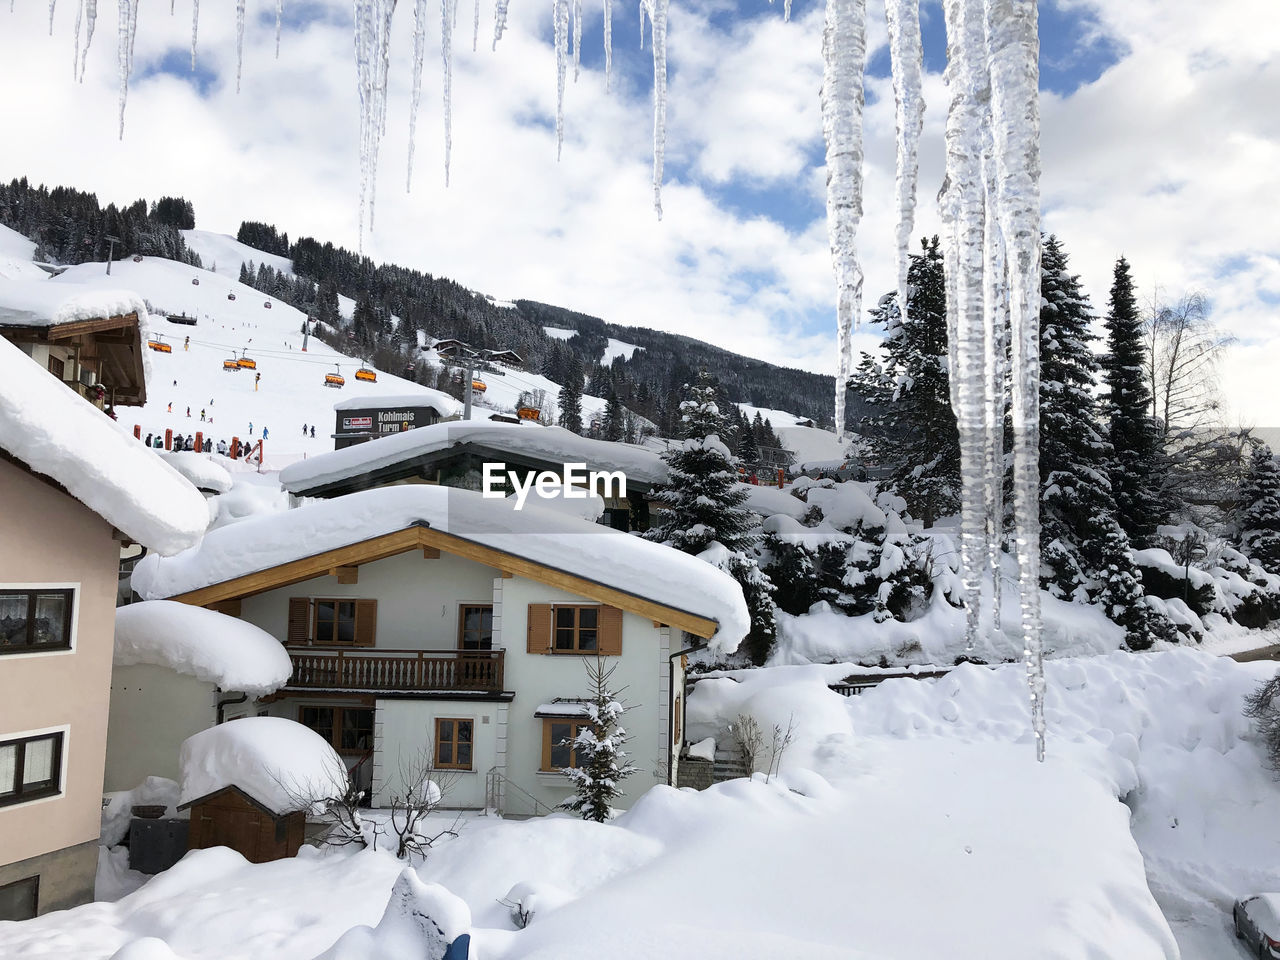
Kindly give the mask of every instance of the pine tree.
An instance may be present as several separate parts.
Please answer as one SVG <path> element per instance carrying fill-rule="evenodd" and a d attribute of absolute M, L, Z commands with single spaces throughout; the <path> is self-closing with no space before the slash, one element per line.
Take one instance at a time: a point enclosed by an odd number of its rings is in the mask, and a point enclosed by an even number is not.
<path fill-rule="evenodd" d="M 1103 361 L 1107 389 L 1107 409 L 1112 456 L 1109 473 L 1117 508 L 1117 519 L 1135 547 L 1147 547 L 1153 543 L 1157 526 L 1166 519 L 1168 512 L 1161 502 L 1159 473 L 1164 459 L 1158 429 L 1151 416 L 1152 400 L 1144 372 L 1145 348 L 1128 262 L 1122 257 L 1116 263 L 1106 324 L 1108 352 Z"/>
<path fill-rule="evenodd" d="M 556 746 L 570 746 L 577 762 L 577 767 L 563 767 L 562 771 L 573 783 L 577 796 L 561 803 L 561 808 L 580 815 L 584 819 L 605 823 L 612 815 L 612 801 L 622 795 L 621 783 L 638 769 L 626 762 L 627 754 L 622 748 L 629 738 L 618 722 L 626 708 L 620 700 L 621 691 L 612 690 L 612 677 L 617 668 L 616 662 L 607 666 L 602 658 L 598 656 L 594 662 L 587 662 L 586 668 L 593 695 L 584 704 L 587 712 L 586 723 L 580 725 L 576 738 Z"/>
<path fill-rule="evenodd" d="M 625 425 L 622 405 L 616 390 L 610 389 L 608 396 L 603 425 L 603 439 L 616 442 L 623 440 L 625 433 Z"/>
<path fill-rule="evenodd" d="M 1280 465 L 1273 456 L 1270 446 L 1263 444 L 1254 447 L 1249 473 L 1241 487 L 1240 498 L 1242 513 L 1239 523 L 1243 552 L 1270 573 L 1280 574 Z"/>
<path fill-rule="evenodd" d="M 569 359 L 565 379 L 558 396 L 559 416 L 559 425 L 576 434 L 583 433 L 582 408 L 583 376 L 581 359 L 574 353 Z"/>
<path fill-rule="evenodd" d="M 1126 628 L 1126 642 L 1130 649 L 1147 649 L 1155 636 L 1172 636 L 1172 627 L 1147 606 L 1128 540 L 1116 517 L 1116 507 L 1106 469 L 1112 453 L 1099 422 L 1093 392 L 1099 365 L 1090 347 L 1092 310 L 1076 276 L 1069 272 L 1067 255 L 1056 237 L 1050 236 L 1043 242 L 1040 329 L 1041 376 L 1040 401 L 1041 540 L 1044 545 L 1041 585 L 1056 596 L 1078 602 L 1097 602 L 1109 618 Z"/>
<path fill-rule="evenodd" d="M 738 476 L 733 456 L 720 438 L 725 421 L 716 402 L 715 382 L 704 372 L 681 405 L 684 441 L 663 455 L 669 470 L 670 483 L 653 498 L 668 508 L 660 514 L 660 521 L 645 533 L 646 538 L 707 559 L 722 568 L 741 584 L 751 617 L 751 630 L 745 643 L 754 663 L 764 663 L 776 636 L 775 609 L 771 596 L 775 588 L 759 567 L 753 551 L 759 538 L 755 531 L 759 519 L 744 506 L 749 494 L 738 487 Z M 708 550 L 718 543 L 721 549 Z"/>
<path fill-rule="evenodd" d="M 851 385 L 864 399 L 870 411 L 859 426 L 876 461 L 890 470 L 888 485 L 904 498 L 912 514 L 929 524 L 959 509 L 959 442 L 956 421 L 950 401 L 945 283 L 937 236 L 923 244 L 923 252 L 912 256 L 907 279 L 912 289 L 907 322 L 903 322 L 893 293 L 885 297 L 872 313 L 872 321 L 886 327 L 883 364 L 866 355 L 851 380 Z"/>

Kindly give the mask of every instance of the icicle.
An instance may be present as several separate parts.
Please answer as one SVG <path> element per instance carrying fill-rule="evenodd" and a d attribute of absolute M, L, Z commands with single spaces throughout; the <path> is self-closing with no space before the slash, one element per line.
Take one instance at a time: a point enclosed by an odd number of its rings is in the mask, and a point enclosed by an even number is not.
<path fill-rule="evenodd" d="M 918 144 L 923 122 L 924 106 L 922 95 L 922 48 L 918 0 L 884 0 L 890 43 L 892 75 L 896 109 L 896 176 L 895 197 L 898 214 L 897 231 L 898 304 L 904 321 L 908 318 L 907 277 L 910 259 L 909 250 L 913 233 L 918 171 Z M 787 16 L 789 20 L 790 0 L 787 0 Z"/>
<path fill-rule="evenodd" d="M 362 250 L 366 206 L 370 230 L 374 223 L 377 162 L 381 138 L 385 128 L 387 82 L 391 20 L 396 0 L 356 0 L 354 11 L 354 50 L 356 58 L 360 104 L 360 155 L 361 171 L 359 225 L 359 243 Z M 444 14 L 448 18 L 447 0 L 443 0 Z"/>
<path fill-rule="evenodd" d="M 791 17 L 792 0 L 785 0 L 784 5 L 784 22 L 789 22 Z"/>
<path fill-rule="evenodd" d="M 445 185 L 449 185 L 449 179 L 451 152 L 451 88 L 452 66 L 452 31 L 455 26 L 458 0 L 441 0 L 442 17 L 441 46 L 443 79 L 443 90 L 444 146 L 445 150 L 444 161 Z M 384 64 L 384 79 L 387 69 Z"/>
<path fill-rule="evenodd" d="M 640 0 L 639 9 L 640 43 L 640 51 L 644 50 L 645 29 L 646 15 L 646 7 L 645 0 Z"/>
<path fill-rule="evenodd" d="M 191 68 L 193 72 L 196 67 L 198 33 L 199 15 L 199 6 L 200 0 L 193 0 L 191 47 Z"/>
<path fill-rule="evenodd" d="M 862 117 L 864 100 L 863 77 L 866 57 L 865 0 L 827 0 L 823 41 L 824 73 L 821 95 L 824 139 L 826 144 L 828 231 L 837 291 L 838 359 L 835 395 L 835 426 L 838 439 L 844 437 L 845 397 L 852 356 L 852 332 L 861 311 L 863 275 L 857 254 L 856 237 L 862 211 Z"/>
<path fill-rule="evenodd" d="M 73 78 L 75 80 L 79 72 L 81 27 L 84 10 L 84 0 L 78 0 L 74 32 Z"/>
<path fill-rule="evenodd" d="M 495 23 L 493 44 L 492 49 L 496 51 L 496 45 L 501 38 L 505 30 L 509 4 L 509 0 L 496 0 L 495 5 Z"/>
<path fill-rule="evenodd" d="M 611 0 L 603 0 L 604 46 L 606 82 L 606 92 L 610 92 L 611 86 L 612 34 L 611 23 Z"/>
<path fill-rule="evenodd" d="M 1021 593 L 1021 626 L 1030 694 L 1033 732 L 1038 759 L 1043 760 L 1045 747 L 1044 685 L 1039 584 L 1040 561 L 1039 484 L 1039 372 L 1040 241 L 1038 57 L 1037 8 L 1035 0 L 985 0 L 986 58 L 990 70 L 992 126 L 995 164 L 996 210 L 1006 253 L 1011 344 L 1015 538 Z"/>
<path fill-rule="evenodd" d="M 579 78 L 580 68 L 582 29 L 582 7 L 581 0 L 572 0 L 573 36 L 573 52 L 574 78 L 575 84 Z"/>
<path fill-rule="evenodd" d="M 667 28 L 668 0 L 642 0 L 649 16 L 652 53 L 654 69 L 654 129 L 653 174 L 654 208 L 659 220 L 663 215 L 661 195 L 664 165 L 667 88 L 666 38 Z"/>
<path fill-rule="evenodd" d="M 137 24 L 137 0 L 119 0 L 118 12 L 117 47 L 119 82 L 119 138 L 123 140 L 125 110 L 127 105 L 128 83 L 132 69 L 134 42 Z"/>
<path fill-rule="evenodd" d="M 275 44 L 275 58 L 279 58 L 282 30 L 283 10 L 284 0 L 276 0 Z"/>
<path fill-rule="evenodd" d="M 85 42 L 80 57 L 80 80 L 83 80 L 88 54 L 95 30 L 97 11 L 97 0 L 86 0 L 85 5 L 86 21 L 85 25 L 86 31 Z"/>
<path fill-rule="evenodd" d="M 50 0 L 49 5 L 49 35 L 53 36 L 53 29 L 56 0 Z"/>
<path fill-rule="evenodd" d="M 243 43 L 246 7 L 246 0 L 237 0 L 236 6 L 237 54 L 236 93 L 240 93 L 243 56 Z"/>
<path fill-rule="evenodd" d="M 560 159 L 563 142 L 563 104 L 567 63 L 569 0 L 553 0 L 553 28 L 557 67 L 557 109 L 556 114 L 557 160 Z"/>
<path fill-rule="evenodd" d="M 411 95 L 410 126 L 408 150 L 408 164 L 406 186 L 407 193 L 411 188 L 416 139 L 416 118 L 420 101 L 423 64 L 424 59 L 428 10 L 427 0 L 415 0 L 414 13 L 413 58 L 413 69 Z"/>
<path fill-rule="evenodd" d="M 176 0 L 171 0 L 171 16 L 173 16 L 175 12 Z"/>
<path fill-rule="evenodd" d="M 480 0 L 475 0 L 474 9 L 473 36 L 473 52 L 476 52 L 478 48 L 478 41 L 480 22 Z"/>

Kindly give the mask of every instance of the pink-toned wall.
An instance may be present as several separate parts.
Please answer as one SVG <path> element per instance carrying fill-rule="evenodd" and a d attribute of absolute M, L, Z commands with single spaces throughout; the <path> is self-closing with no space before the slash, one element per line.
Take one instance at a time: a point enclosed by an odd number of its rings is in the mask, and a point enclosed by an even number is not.
<path fill-rule="evenodd" d="M 21 732 L 69 726 L 64 743 L 64 790 L 61 796 L 0 808 L 0 866 L 99 837 L 119 555 L 110 525 L 83 504 L 7 460 L 0 461 L 0 585 L 39 584 L 77 584 L 73 651 L 35 655 L 0 655 L 0 740 Z"/>

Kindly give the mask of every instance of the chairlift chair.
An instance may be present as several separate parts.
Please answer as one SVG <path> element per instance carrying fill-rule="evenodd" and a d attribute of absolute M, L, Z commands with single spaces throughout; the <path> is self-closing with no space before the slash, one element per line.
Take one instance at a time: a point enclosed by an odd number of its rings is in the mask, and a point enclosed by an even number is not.
<path fill-rule="evenodd" d="M 363 362 L 361 366 L 356 372 L 355 376 L 357 380 L 367 382 L 377 382 L 377 376 L 375 371 L 363 365 Z"/>
<path fill-rule="evenodd" d="M 142 262 L 143 258 L 141 255 L 134 255 L 132 258 L 133 262 L 138 263 Z"/>
<path fill-rule="evenodd" d="M 252 369 L 256 370 L 257 367 L 256 360 L 247 357 L 247 347 L 242 353 L 241 357 L 237 359 L 237 365 L 242 368 Z"/>
<path fill-rule="evenodd" d="M 267 309 L 271 309 L 272 305 L 270 301 L 268 301 L 270 300 L 264 301 L 264 308 Z"/>
<path fill-rule="evenodd" d="M 478 378 L 474 378 L 472 381 L 472 388 L 473 392 L 482 393 L 486 391 L 487 387 L 484 381 Z"/>
<path fill-rule="evenodd" d="M 335 373 L 326 374 L 324 380 L 324 386 L 340 389 L 344 386 L 345 380 L 340 373 L 340 365 L 335 364 Z"/>
<path fill-rule="evenodd" d="M 191 283 L 192 281 L 192 285 L 198 286 L 200 285 L 200 281 L 198 277 L 193 277 Z"/>
<path fill-rule="evenodd" d="M 154 337 L 148 339 L 148 347 L 154 351 L 164 353 L 172 353 L 172 346 L 164 342 L 161 335 L 158 334 Z"/>
<path fill-rule="evenodd" d="M 517 411 L 518 417 L 522 420 L 533 421 L 537 421 L 540 415 L 540 408 L 520 407 Z"/>
<path fill-rule="evenodd" d="M 230 301 L 235 301 L 237 298 L 235 292 L 229 292 L 226 298 Z"/>
<path fill-rule="evenodd" d="M 223 360 L 223 371 L 238 372 L 241 368 L 237 358 L 232 358 Z"/>

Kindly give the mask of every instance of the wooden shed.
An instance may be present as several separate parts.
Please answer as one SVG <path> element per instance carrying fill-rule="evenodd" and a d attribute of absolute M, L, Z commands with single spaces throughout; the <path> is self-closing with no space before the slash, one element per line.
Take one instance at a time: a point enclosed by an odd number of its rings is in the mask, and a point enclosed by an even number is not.
<path fill-rule="evenodd" d="M 237 851 L 251 862 L 262 863 L 295 856 L 303 843 L 306 823 L 306 813 L 300 810 L 278 814 L 237 786 L 228 786 L 179 806 L 178 811 L 190 809 L 190 827 L 188 835 L 188 850 L 225 846 Z"/>

